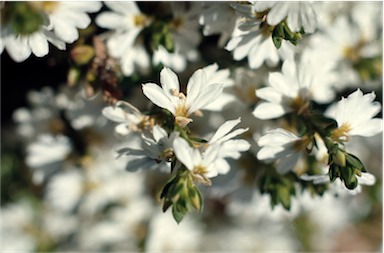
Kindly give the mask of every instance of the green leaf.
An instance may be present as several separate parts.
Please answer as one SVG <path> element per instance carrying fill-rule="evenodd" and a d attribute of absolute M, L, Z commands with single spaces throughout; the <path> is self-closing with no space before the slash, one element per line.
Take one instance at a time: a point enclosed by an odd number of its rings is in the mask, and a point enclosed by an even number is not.
<path fill-rule="evenodd" d="M 346 156 L 347 163 L 351 165 L 351 166 L 359 169 L 362 170 L 364 169 L 364 165 L 363 164 L 360 160 L 360 159 L 355 156 L 351 154 L 347 153 Z"/>
<path fill-rule="evenodd" d="M 291 195 L 289 189 L 281 186 L 277 188 L 278 199 L 279 199 L 281 204 L 282 204 L 284 208 L 288 210 L 290 209 L 290 205 Z"/>
<path fill-rule="evenodd" d="M 172 214 L 175 220 L 178 224 L 181 222 L 184 217 L 186 213 L 186 211 L 182 209 L 177 208 L 177 205 L 173 205 L 172 212 Z"/>

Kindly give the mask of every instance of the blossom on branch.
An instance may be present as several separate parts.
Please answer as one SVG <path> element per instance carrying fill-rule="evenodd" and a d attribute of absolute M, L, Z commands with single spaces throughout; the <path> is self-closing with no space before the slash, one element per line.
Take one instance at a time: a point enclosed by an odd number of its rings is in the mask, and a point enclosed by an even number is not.
<path fill-rule="evenodd" d="M 187 85 L 187 96 L 180 92 L 180 87 L 177 75 L 171 70 L 165 67 L 161 70 L 160 77 L 161 87 L 154 83 L 147 83 L 142 85 L 144 95 L 151 100 L 154 104 L 171 112 L 175 117 L 176 123 L 183 127 L 193 120 L 189 118 L 192 113 L 196 112 L 216 100 L 223 90 L 223 84 L 213 84 L 207 83 L 207 76 L 203 69 L 197 70 L 190 78 Z"/>

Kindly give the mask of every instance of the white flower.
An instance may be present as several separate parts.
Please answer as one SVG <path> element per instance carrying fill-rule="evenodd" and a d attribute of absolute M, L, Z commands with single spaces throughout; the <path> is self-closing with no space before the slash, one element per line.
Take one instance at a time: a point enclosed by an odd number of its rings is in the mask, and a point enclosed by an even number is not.
<path fill-rule="evenodd" d="M 213 63 L 213 64 L 207 66 L 203 68 L 202 68 L 206 74 L 207 78 L 207 85 L 218 83 L 223 84 L 223 89 L 228 89 L 233 86 L 234 82 L 232 78 L 230 77 L 230 73 L 229 69 L 220 69 L 219 71 L 219 67 L 217 63 Z M 227 105 L 232 102 L 236 100 L 235 96 L 233 94 L 229 93 L 225 93 L 223 92 L 215 101 L 214 103 L 211 103 L 204 107 L 205 110 L 214 111 L 220 111 Z"/>
<path fill-rule="evenodd" d="M 332 24 L 327 26 L 322 33 L 317 33 L 310 37 L 309 41 L 309 45 L 312 51 L 311 56 L 319 65 L 328 65 L 332 67 L 336 70 L 338 82 L 337 87 L 341 90 L 347 87 L 356 87 L 365 79 L 358 71 L 356 65 L 363 59 L 369 60 L 377 57 L 381 57 L 382 51 L 382 46 L 378 38 L 369 37 L 365 35 L 365 30 L 361 30 L 357 25 L 349 21 L 347 16 L 339 16 Z"/>
<path fill-rule="evenodd" d="M 174 115 L 177 123 L 183 126 L 187 125 L 188 123 L 192 121 L 189 117 L 191 114 L 201 109 L 214 101 L 222 92 L 223 88 L 222 84 L 207 84 L 207 77 L 204 70 L 200 69 L 195 72 L 188 81 L 187 88 L 187 96 L 180 92 L 178 77 L 173 71 L 165 67 L 164 67 L 160 74 L 160 81 L 163 87 L 161 87 L 154 83 L 147 83 L 142 85 L 144 95 L 152 101 L 155 105 L 168 110 Z"/>
<path fill-rule="evenodd" d="M 49 42 L 61 50 L 65 50 L 66 48 L 65 42 L 72 43 L 79 38 L 79 34 L 77 28 L 84 29 L 90 24 L 91 19 L 85 12 L 97 12 L 101 7 L 101 2 L 47 2 L 39 3 L 35 2 L 31 4 L 30 8 L 34 8 L 39 11 L 41 11 L 44 21 L 37 30 L 29 34 L 19 34 L 13 30 L 10 26 L 6 25 L 1 27 L 0 34 L 1 38 L 0 49 L 1 54 L 5 48 L 12 59 L 18 62 L 21 62 L 27 59 L 32 53 L 38 57 L 42 57 L 48 54 L 49 50 Z"/>
<path fill-rule="evenodd" d="M 315 11 L 313 7 L 313 3 L 309 2 L 285 2 L 263 1 L 258 1 L 254 4 L 254 8 L 256 12 L 263 12 L 269 10 L 267 17 L 267 21 L 269 25 L 275 26 L 281 22 L 286 18 L 287 24 L 291 31 L 295 32 L 299 32 L 303 28 L 306 33 L 313 33 L 317 26 L 317 17 Z"/>
<path fill-rule="evenodd" d="M 35 214 L 33 208 L 31 204 L 25 201 L 19 202 L 11 203 L 1 208 L 1 223 L 2 239 L 1 248 L 3 252 L 33 252 L 36 250 L 37 242 L 32 230 L 28 230 L 24 228 L 36 228 L 35 222 L 33 222 L 37 220 L 34 218 Z"/>
<path fill-rule="evenodd" d="M 151 18 L 145 15 L 140 11 L 135 2 L 118 2 L 108 1 L 104 3 L 112 10 L 103 12 L 96 17 L 96 24 L 103 28 L 113 30 L 113 33 L 107 37 L 107 46 L 109 54 L 113 57 L 119 59 L 124 75 L 129 76 L 134 72 L 136 66 L 143 68 L 149 67 L 149 58 L 144 48 L 140 45 L 135 43 L 138 36 L 141 31 L 152 22 Z"/>
<path fill-rule="evenodd" d="M 210 184 L 210 180 L 208 178 L 216 177 L 219 173 L 218 169 L 215 165 L 220 149 L 220 145 L 210 145 L 202 154 L 199 149 L 191 147 L 185 139 L 180 137 L 176 138 L 173 144 L 173 149 L 176 156 L 179 161 L 186 166 L 186 167 L 192 174 L 195 178 L 205 183 Z"/>
<path fill-rule="evenodd" d="M 372 118 L 379 113 L 381 109 L 380 103 L 374 100 L 376 96 L 374 92 L 370 93 L 364 95 L 360 89 L 358 89 L 346 98 L 343 97 L 336 105 L 330 107 L 325 113 L 326 116 L 333 118 L 337 121 L 338 127 L 332 134 L 336 140 L 347 141 L 350 136 L 362 136 L 366 137 L 373 136 L 381 132 L 382 132 L 382 119 Z"/>
<path fill-rule="evenodd" d="M 149 157 L 158 161 L 162 161 L 171 162 L 174 155 L 173 152 L 173 143 L 175 139 L 179 136 L 179 132 L 172 132 L 168 137 L 168 134 L 163 128 L 158 125 L 155 125 L 152 132 L 154 139 L 149 138 L 143 135 L 143 145 L 144 151 Z"/>
<path fill-rule="evenodd" d="M 187 65 L 187 61 L 184 55 L 183 55 L 179 52 L 180 51 L 175 49 L 174 53 L 169 52 L 161 45 L 159 45 L 157 49 L 154 51 L 153 56 L 153 60 L 152 60 L 154 65 L 163 64 L 163 65 L 172 69 L 177 72 L 181 72 L 185 69 Z"/>
<path fill-rule="evenodd" d="M 143 134 L 142 134 L 140 139 L 133 141 L 132 139 L 126 141 L 129 143 L 129 147 L 124 147 L 116 151 L 119 153 L 118 159 L 119 158 L 124 155 L 127 160 L 128 158 L 126 170 L 132 170 L 151 169 L 160 168 L 161 171 L 168 172 L 170 168 L 170 163 L 174 157 L 173 148 L 173 142 L 175 138 L 179 136 L 179 132 L 172 132 L 168 137 L 168 134 L 163 128 L 156 124 L 152 129 L 152 133 L 153 137 L 149 137 Z"/>
<path fill-rule="evenodd" d="M 204 9 L 200 15 L 199 23 L 204 26 L 203 31 L 204 36 L 207 36 L 215 34 L 220 34 L 220 37 L 218 43 L 221 48 L 228 40 L 232 34 L 237 24 L 237 16 L 234 10 L 228 2 L 206 2 Z"/>
<path fill-rule="evenodd" d="M 12 59 L 17 62 L 21 62 L 25 60 L 32 54 L 38 57 L 43 57 L 49 53 L 49 42 L 53 44 L 56 47 L 61 50 L 65 50 L 66 48 L 65 42 L 58 38 L 54 33 L 43 27 L 39 28 L 41 29 L 29 35 L 23 35 L 15 34 L 10 28 L 2 26 L 0 32 L 0 53 L 2 53 L 5 48 Z"/>
<path fill-rule="evenodd" d="M 65 212 L 69 212 L 73 211 L 76 205 L 80 199 L 83 193 L 84 176 L 77 170 L 69 170 L 58 174 L 53 177 L 48 183 L 46 190 L 46 201 L 57 211 Z"/>
<path fill-rule="evenodd" d="M 143 114 L 135 107 L 129 103 L 124 101 L 118 101 L 114 106 L 110 106 L 106 107 L 101 111 L 103 115 L 110 120 L 120 123 L 115 129 L 116 133 L 120 134 L 120 135 L 124 136 L 130 133 L 130 131 L 141 131 L 143 127 L 150 124 L 149 117 Z"/>
<path fill-rule="evenodd" d="M 271 72 L 268 79 L 270 86 L 256 90 L 256 95 L 261 98 L 267 101 L 258 104 L 253 113 L 256 118 L 263 119 L 271 119 L 276 118 L 293 111 L 299 114 L 302 110 L 306 108 L 310 96 L 309 87 L 312 83 L 312 78 L 307 71 L 309 69 L 302 65 L 298 69 L 294 61 L 287 60 L 283 64 L 282 69 L 282 73 L 278 72 Z"/>
<path fill-rule="evenodd" d="M 47 134 L 45 134 L 38 137 L 37 141 L 31 144 L 27 147 L 27 151 L 26 164 L 33 169 L 33 181 L 38 184 L 42 182 L 46 177 L 55 171 L 61 168 L 61 164 L 66 158 L 71 151 L 72 147 L 70 141 L 67 137 L 62 135 L 54 136 Z"/>
<path fill-rule="evenodd" d="M 62 2 L 55 2 L 51 3 L 47 10 L 50 22 L 49 27 L 53 29 L 54 33 L 62 40 L 68 43 L 72 43 L 79 38 L 79 34 L 77 29 L 84 29 L 88 27 L 91 22 L 91 18 L 85 13 L 92 13 L 96 12 L 100 10 L 102 6 L 101 2 L 94 1 L 92 2 L 76 2 L 64 1 Z"/>
<path fill-rule="evenodd" d="M 145 249 L 149 252 L 196 252 L 200 249 L 203 232 L 198 223 L 187 216 L 183 220 L 179 225 L 174 220 L 169 210 L 167 213 L 158 213 L 151 218 L 149 225 L 148 232 L 148 236 L 145 241 Z"/>
<path fill-rule="evenodd" d="M 160 63 L 164 66 L 172 69 L 177 72 L 184 71 L 187 66 L 187 60 L 192 62 L 197 60 L 199 56 L 197 49 L 197 47 L 201 40 L 201 33 L 199 32 L 198 13 L 199 9 L 197 5 L 192 4 L 192 7 L 188 10 L 185 3 L 177 2 L 179 3 L 171 2 L 172 15 L 173 15 L 172 19 L 169 23 L 169 32 L 174 44 L 173 52 L 169 52 L 164 46 L 160 45 L 155 49 L 153 57 L 153 64 L 156 65 Z"/>
<path fill-rule="evenodd" d="M 265 160 L 266 162 L 270 162 L 274 160 L 278 160 L 277 171 L 281 174 L 287 173 L 294 168 L 299 159 L 301 158 L 306 147 L 306 140 L 301 138 L 286 130 L 280 128 L 278 129 L 270 130 L 263 136 L 259 139 L 257 143 L 261 148 L 257 154 L 257 158 L 260 160 Z"/>
<path fill-rule="evenodd" d="M 215 133 L 209 141 L 207 145 L 220 145 L 220 150 L 218 156 L 215 163 L 219 173 L 224 174 L 228 173 L 230 169 L 230 165 L 228 163 L 225 159 L 226 158 L 238 159 L 241 155 L 240 153 L 248 150 L 251 146 L 249 142 L 245 140 L 239 139 L 234 140 L 233 138 L 239 135 L 244 133 L 250 129 L 248 128 L 240 128 L 233 131 L 231 130 L 242 121 L 239 117 L 238 119 L 226 121 Z"/>
<path fill-rule="evenodd" d="M 248 58 L 248 64 L 251 69 L 258 69 L 265 61 L 268 66 L 273 67 L 277 65 L 281 59 L 293 59 L 293 46 L 283 39 L 280 49 L 277 49 L 274 44 L 270 33 L 266 29 L 261 27 L 259 22 L 254 22 L 253 26 L 249 25 L 247 30 L 243 31 L 238 35 L 234 35 L 231 39 L 226 45 L 225 49 L 229 51 L 233 51 L 233 56 L 235 60 L 239 61 L 246 57 Z"/>

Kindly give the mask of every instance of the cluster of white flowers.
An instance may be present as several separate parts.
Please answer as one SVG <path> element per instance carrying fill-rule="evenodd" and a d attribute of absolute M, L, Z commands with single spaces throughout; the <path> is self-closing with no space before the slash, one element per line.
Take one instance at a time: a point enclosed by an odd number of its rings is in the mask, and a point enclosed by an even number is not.
<path fill-rule="evenodd" d="M 1 4 L 0 50 L 3 64 L 29 62 L 40 56 L 40 63 L 54 65 L 63 61 L 68 70 L 67 79 L 40 90 L 20 90 L 27 103 L 12 112 L 10 127 L 4 122 L 2 157 L 2 252 L 95 251 L 171 252 L 193 251 L 349 251 L 349 241 L 358 236 L 370 246 L 352 245 L 354 251 L 376 251 L 382 243 L 359 234 L 357 222 L 374 227 L 371 221 L 381 207 L 379 199 L 382 181 L 382 111 L 382 2 L 282 2 L 266 1 L 224 2 L 69 2 L 56 2 L 5 2 Z M 7 78 L 4 78 L 3 93 L 7 95 Z M 34 77 L 19 75 L 23 83 Z M 57 73 L 40 73 L 49 76 Z M 56 56 L 56 48 L 62 51 Z"/>

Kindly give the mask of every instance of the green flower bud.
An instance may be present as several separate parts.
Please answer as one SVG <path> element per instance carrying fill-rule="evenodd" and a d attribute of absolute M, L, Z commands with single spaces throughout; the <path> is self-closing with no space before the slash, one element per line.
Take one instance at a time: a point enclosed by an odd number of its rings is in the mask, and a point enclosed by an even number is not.
<path fill-rule="evenodd" d="M 95 51 L 93 47 L 86 45 L 79 45 L 81 46 L 77 46 L 71 50 L 70 55 L 71 59 L 78 65 L 84 65 L 90 62 L 95 55 Z"/>
<path fill-rule="evenodd" d="M 343 151 L 342 151 L 338 149 L 332 156 L 334 162 L 341 167 L 345 167 L 346 165 L 346 157 Z"/>

